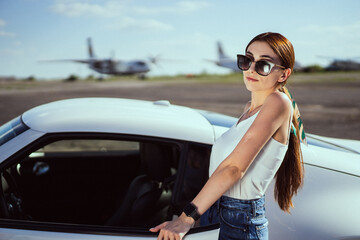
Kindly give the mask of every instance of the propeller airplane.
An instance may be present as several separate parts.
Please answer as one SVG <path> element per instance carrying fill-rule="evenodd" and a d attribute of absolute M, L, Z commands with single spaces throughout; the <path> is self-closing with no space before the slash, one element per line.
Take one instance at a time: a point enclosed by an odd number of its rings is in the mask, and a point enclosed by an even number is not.
<path fill-rule="evenodd" d="M 139 78 L 144 79 L 146 73 L 150 71 L 149 63 L 155 64 L 159 58 L 154 57 L 150 57 L 148 61 L 142 60 L 131 60 L 133 61 L 116 60 L 112 58 L 105 59 L 101 59 L 96 57 L 92 46 L 92 42 L 91 38 L 87 38 L 89 59 L 78 59 L 56 60 L 50 60 L 45 62 L 74 62 L 78 63 L 87 64 L 90 69 L 101 74 L 114 75 L 120 76 L 123 75 L 137 75 Z"/>

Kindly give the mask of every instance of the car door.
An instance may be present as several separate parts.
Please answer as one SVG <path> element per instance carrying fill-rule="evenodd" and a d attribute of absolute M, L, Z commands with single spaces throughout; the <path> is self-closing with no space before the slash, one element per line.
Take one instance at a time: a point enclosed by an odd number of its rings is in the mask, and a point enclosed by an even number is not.
<path fill-rule="evenodd" d="M 155 239 L 157 234 L 150 233 L 148 229 L 181 213 L 182 207 L 195 196 L 207 179 L 210 146 L 169 139 L 115 134 L 75 133 L 45 135 L 5 161 L 0 170 L 4 184 L 2 191 L 9 214 L 0 218 L 1 236 L 32 239 L 113 239 L 112 235 L 119 239 Z M 217 235 L 217 225 L 197 227 L 189 233 L 188 239 L 209 239 L 210 235 Z"/>

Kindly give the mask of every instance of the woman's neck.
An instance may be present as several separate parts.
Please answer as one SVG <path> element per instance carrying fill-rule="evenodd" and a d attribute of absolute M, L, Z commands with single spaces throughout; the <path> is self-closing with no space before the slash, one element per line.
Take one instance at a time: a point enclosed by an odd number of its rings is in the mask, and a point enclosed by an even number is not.
<path fill-rule="evenodd" d="M 250 112 L 262 105 L 264 105 L 263 104 L 268 96 L 274 92 L 278 90 L 276 89 L 269 91 L 261 91 L 251 92 L 251 102 L 250 106 L 249 111 Z"/>

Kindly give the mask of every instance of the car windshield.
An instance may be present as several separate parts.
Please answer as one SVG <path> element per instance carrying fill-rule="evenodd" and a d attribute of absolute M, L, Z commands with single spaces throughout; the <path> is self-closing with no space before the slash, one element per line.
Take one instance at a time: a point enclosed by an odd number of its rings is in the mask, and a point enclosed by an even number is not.
<path fill-rule="evenodd" d="M 201 110 L 196 110 L 201 114 L 213 125 L 217 126 L 226 127 L 230 128 L 231 127 L 236 123 L 237 119 L 237 118 L 230 116 L 213 112 Z"/>
<path fill-rule="evenodd" d="M 12 120 L 0 127 L 0 146 L 27 130 L 28 128 L 22 121 L 20 116 Z"/>

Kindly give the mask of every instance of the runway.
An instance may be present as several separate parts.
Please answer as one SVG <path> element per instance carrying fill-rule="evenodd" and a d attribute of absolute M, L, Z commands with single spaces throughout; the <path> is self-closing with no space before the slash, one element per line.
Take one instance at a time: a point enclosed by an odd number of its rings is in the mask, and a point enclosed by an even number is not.
<path fill-rule="evenodd" d="M 20 85 L 4 83 L 0 83 L 0 124 L 3 124 L 13 118 L 32 107 L 52 101 L 69 98 L 86 97 L 110 97 L 131 98 L 149 100 L 168 100 L 172 103 L 201 109 L 214 111 L 234 116 L 239 116 L 250 96 L 243 84 L 239 83 L 204 83 L 180 81 L 170 82 L 150 82 L 133 80 L 135 81 L 115 81 L 93 82 L 80 81 L 68 83 L 62 82 L 41 82 L 27 83 Z M 360 82 L 347 82 L 345 83 L 297 83 L 289 86 L 300 108 L 306 132 L 330 137 L 354 139 L 360 140 Z"/>

